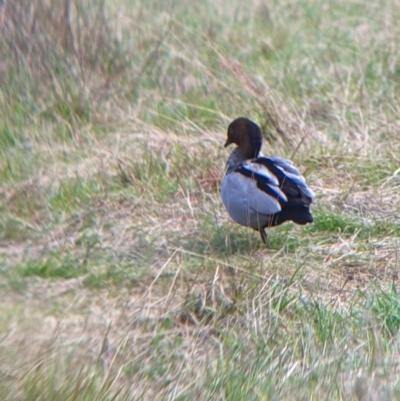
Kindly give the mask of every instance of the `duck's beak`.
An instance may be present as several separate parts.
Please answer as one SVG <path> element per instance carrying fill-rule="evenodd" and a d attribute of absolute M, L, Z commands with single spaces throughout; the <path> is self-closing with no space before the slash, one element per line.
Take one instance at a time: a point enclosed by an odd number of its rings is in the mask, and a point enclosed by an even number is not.
<path fill-rule="evenodd" d="M 224 145 L 224 147 L 226 147 L 230 145 L 231 144 L 233 143 L 228 139 L 227 139 Z"/>

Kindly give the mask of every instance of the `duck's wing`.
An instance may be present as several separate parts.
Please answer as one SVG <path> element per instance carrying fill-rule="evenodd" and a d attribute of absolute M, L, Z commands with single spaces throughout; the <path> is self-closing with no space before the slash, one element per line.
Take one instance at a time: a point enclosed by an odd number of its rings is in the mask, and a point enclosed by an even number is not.
<path fill-rule="evenodd" d="M 253 161 L 247 161 L 240 164 L 235 170 L 238 179 L 241 181 L 243 188 L 252 189 L 249 193 L 248 199 L 249 207 L 261 214 L 269 215 L 279 212 L 282 204 L 287 202 L 287 197 L 280 187 L 278 178 L 264 165 Z"/>
<path fill-rule="evenodd" d="M 288 200 L 289 201 L 300 202 L 306 205 L 311 204 L 315 196 L 312 190 L 308 186 L 304 178 L 299 171 L 290 160 L 275 156 L 270 157 L 260 157 L 252 161 L 253 164 L 261 165 L 269 172 L 270 176 L 275 178 L 278 182 L 278 187 Z"/>

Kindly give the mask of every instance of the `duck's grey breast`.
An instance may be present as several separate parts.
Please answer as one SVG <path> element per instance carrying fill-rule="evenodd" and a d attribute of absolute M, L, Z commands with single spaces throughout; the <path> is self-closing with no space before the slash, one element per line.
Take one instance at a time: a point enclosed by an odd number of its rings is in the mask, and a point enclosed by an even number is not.
<path fill-rule="evenodd" d="M 281 207 L 277 199 L 275 199 L 259 189 L 255 180 L 244 176 L 236 171 L 225 175 L 220 187 L 222 201 L 230 217 L 236 222 L 241 225 L 257 229 L 264 227 L 267 223 L 270 215 L 281 211 Z"/>

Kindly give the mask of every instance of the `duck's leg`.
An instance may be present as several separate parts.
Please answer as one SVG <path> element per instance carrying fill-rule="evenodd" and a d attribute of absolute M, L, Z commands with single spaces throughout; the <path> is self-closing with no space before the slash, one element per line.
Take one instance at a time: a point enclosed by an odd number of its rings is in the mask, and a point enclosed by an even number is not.
<path fill-rule="evenodd" d="M 265 229 L 263 228 L 262 228 L 259 230 L 261 238 L 265 245 L 267 245 L 267 233 Z"/>

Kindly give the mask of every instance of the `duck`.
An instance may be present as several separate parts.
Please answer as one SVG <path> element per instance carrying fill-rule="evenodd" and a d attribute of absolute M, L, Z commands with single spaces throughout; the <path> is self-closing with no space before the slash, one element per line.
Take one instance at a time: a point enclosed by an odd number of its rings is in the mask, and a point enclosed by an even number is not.
<path fill-rule="evenodd" d="M 237 145 L 227 158 L 224 175 L 220 185 L 220 193 L 223 205 L 231 219 L 241 225 L 258 231 L 264 244 L 267 245 L 267 235 L 266 228 L 277 226 L 287 221 L 302 225 L 313 222 L 310 206 L 316 196 L 308 186 L 304 178 L 291 160 L 276 156 L 265 157 L 261 152 L 263 138 L 260 127 L 254 122 L 244 117 L 240 117 L 229 123 L 225 147 L 233 144 Z"/>

